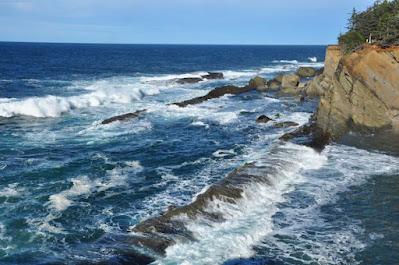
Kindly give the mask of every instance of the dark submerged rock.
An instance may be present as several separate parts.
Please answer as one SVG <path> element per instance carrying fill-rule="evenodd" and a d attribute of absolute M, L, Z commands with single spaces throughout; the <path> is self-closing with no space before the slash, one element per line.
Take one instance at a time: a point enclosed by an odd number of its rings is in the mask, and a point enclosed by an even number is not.
<path fill-rule="evenodd" d="M 112 123 L 118 121 L 126 121 L 137 118 L 143 113 L 147 110 L 138 110 L 138 111 L 131 113 L 129 113 L 112 117 L 101 122 L 103 123 L 100 124 L 104 125 Z"/>
<path fill-rule="evenodd" d="M 299 124 L 295 122 L 289 121 L 284 121 L 286 122 L 282 122 L 274 124 L 274 127 L 279 128 L 285 128 L 299 126 Z"/>
<path fill-rule="evenodd" d="M 181 102 L 173 103 L 174 104 L 180 107 L 185 107 L 189 105 L 192 105 L 199 104 L 208 100 L 221 97 L 227 94 L 232 94 L 232 95 L 244 93 L 253 90 L 253 88 L 247 87 L 239 87 L 228 85 L 230 86 L 224 86 L 216 88 L 208 93 L 207 95 L 195 98 Z"/>
<path fill-rule="evenodd" d="M 177 78 L 176 83 L 181 84 L 191 84 L 198 83 L 204 80 L 201 78 L 194 77 L 190 77 L 188 78 L 184 78 L 178 79 Z"/>
<path fill-rule="evenodd" d="M 322 151 L 325 147 L 327 145 L 331 142 L 332 139 L 330 134 L 325 132 L 321 129 L 313 122 L 306 125 L 302 126 L 295 130 L 291 132 L 285 134 L 279 139 L 285 141 L 293 141 L 299 144 L 304 144 L 302 145 L 308 146 L 318 151 Z"/>
<path fill-rule="evenodd" d="M 223 73 L 215 72 L 208 72 L 208 74 L 207 75 L 203 75 L 202 78 L 210 80 L 223 79 L 224 79 L 224 75 Z"/>
<path fill-rule="evenodd" d="M 224 218 L 218 213 L 211 212 L 206 208 L 209 202 L 217 200 L 234 204 L 237 200 L 242 198 L 243 186 L 247 184 L 256 182 L 271 185 L 269 177 L 269 173 L 277 173 L 277 168 L 270 166 L 257 166 L 253 163 L 249 163 L 235 170 L 226 176 L 224 179 L 213 185 L 205 192 L 197 196 L 195 201 L 183 207 L 171 208 L 161 215 L 147 220 L 135 226 L 131 231 L 135 234 L 131 239 L 131 243 L 144 247 L 160 255 L 165 254 L 166 248 L 176 243 L 176 238 L 180 241 L 191 241 L 195 240 L 194 236 L 187 229 L 183 220 L 178 216 L 184 216 L 190 219 L 194 219 L 200 216 L 213 222 L 223 222 Z"/>
<path fill-rule="evenodd" d="M 270 122 L 268 121 L 272 121 L 273 120 L 265 115 L 262 115 L 258 117 L 256 121 L 258 123 L 265 123 L 263 124 Z"/>

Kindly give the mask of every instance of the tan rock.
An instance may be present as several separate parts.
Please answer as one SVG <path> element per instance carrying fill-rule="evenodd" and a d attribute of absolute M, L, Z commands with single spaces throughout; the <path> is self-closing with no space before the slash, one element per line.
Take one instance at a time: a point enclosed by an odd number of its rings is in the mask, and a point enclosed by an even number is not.
<path fill-rule="evenodd" d="M 300 82 L 300 77 L 298 75 L 294 74 L 287 74 L 289 75 L 284 75 L 282 79 L 282 87 L 285 88 L 297 88 Z"/>
<path fill-rule="evenodd" d="M 251 79 L 249 82 L 249 87 L 254 88 L 261 92 L 264 92 L 268 90 L 267 84 L 267 80 L 259 76 L 255 76 L 257 77 Z"/>
<path fill-rule="evenodd" d="M 341 59 L 337 68 L 331 78 L 331 86 L 326 90 L 321 98 L 319 107 L 316 116 L 316 122 L 318 127 L 331 134 L 333 138 L 338 138 L 347 132 L 348 129 L 375 130 L 391 127 L 396 128 L 399 124 L 398 120 L 399 100 L 399 59 L 399 46 L 384 49 L 376 46 L 367 46 L 360 50 L 345 56 Z M 326 78 L 328 78 L 330 73 L 325 72 Z"/>
<path fill-rule="evenodd" d="M 326 52 L 325 61 L 325 65 L 323 74 L 327 76 L 332 77 L 334 74 L 343 55 L 343 53 L 339 45 L 332 45 L 327 48 Z"/>
<path fill-rule="evenodd" d="M 317 70 L 315 68 L 311 67 L 301 67 L 297 70 L 296 74 L 302 78 L 306 78 L 313 77 L 317 75 Z"/>
<path fill-rule="evenodd" d="M 277 81 L 279 80 L 273 79 L 267 82 L 269 83 L 267 84 L 269 89 L 272 90 L 276 90 L 280 89 L 281 85 L 281 82 Z"/>
<path fill-rule="evenodd" d="M 340 46 L 334 46 L 329 46 L 326 51 L 325 60 L 325 67 L 322 74 L 317 76 L 307 84 L 307 85 L 303 90 L 307 97 L 319 97 L 323 95 L 328 90 L 332 89 L 332 80 L 333 76 L 337 69 L 339 62 L 343 55 Z"/>

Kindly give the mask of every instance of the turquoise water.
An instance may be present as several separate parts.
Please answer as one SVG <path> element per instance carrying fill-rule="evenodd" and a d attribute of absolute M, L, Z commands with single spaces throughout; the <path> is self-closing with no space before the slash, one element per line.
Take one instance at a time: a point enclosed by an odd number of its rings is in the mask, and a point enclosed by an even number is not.
<path fill-rule="evenodd" d="M 273 186 L 245 186 L 245 198 L 236 205 L 224 205 L 221 210 L 227 221 L 223 223 L 192 221 L 187 224 L 198 240 L 194 242 L 181 242 L 167 249 L 166 257 L 153 257 L 159 264 L 395 264 L 399 257 L 398 185 L 394 184 L 399 172 L 399 161 L 395 152 L 386 153 L 372 149 L 364 150 L 350 146 L 351 142 L 330 145 L 320 154 L 306 147 L 281 143 L 277 138 L 290 129 L 277 129 L 271 125 L 259 125 L 255 121 L 259 115 L 265 114 L 279 121 L 294 121 L 304 125 L 318 104 L 310 99 L 302 103 L 292 98 L 277 98 L 272 94 L 249 93 L 236 96 L 227 96 L 186 108 L 166 104 L 203 95 L 215 87 L 226 84 L 244 85 L 256 74 L 269 79 L 278 74 L 294 71 L 302 64 L 321 68 L 325 50 L 323 46 L 210 46 L 102 45 L 0 43 L 0 232 L 0 264 L 85 264 L 93 262 L 140 264 L 140 260 L 123 261 L 120 257 L 137 250 L 137 246 L 127 244 L 132 226 L 145 219 L 159 214 L 170 206 L 187 204 L 199 193 L 245 162 L 262 161 L 268 166 L 275 166 L 273 158 L 285 163 L 275 173 Z M 197 84 L 179 85 L 173 79 L 202 75 L 208 71 L 224 72 L 225 80 L 208 80 Z M 101 125 L 103 119 L 144 108 L 149 110 L 144 116 L 135 121 Z M 319 62 L 311 62 L 314 56 Z"/>

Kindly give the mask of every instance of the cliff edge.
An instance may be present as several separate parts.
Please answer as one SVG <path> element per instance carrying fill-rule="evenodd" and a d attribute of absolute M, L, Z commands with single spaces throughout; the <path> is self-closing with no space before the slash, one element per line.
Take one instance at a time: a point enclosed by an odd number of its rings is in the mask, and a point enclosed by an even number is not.
<path fill-rule="evenodd" d="M 320 96 L 320 103 L 314 118 L 316 126 L 336 140 L 351 130 L 360 131 L 376 131 L 382 129 L 392 129 L 399 133 L 399 46 L 384 47 L 369 45 L 365 45 L 360 49 L 344 56 L 338 46 L 330 46 L 327 50 L 324 73 L 311 82 L 306 89 L 306 93 Z"/>

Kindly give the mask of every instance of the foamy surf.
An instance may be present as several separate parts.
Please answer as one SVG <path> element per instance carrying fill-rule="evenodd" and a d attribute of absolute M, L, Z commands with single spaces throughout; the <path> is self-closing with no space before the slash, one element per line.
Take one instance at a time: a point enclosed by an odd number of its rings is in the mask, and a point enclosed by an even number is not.
<path fill-rule="evenodd" d="M 242 198 L 233 203 L 217 199 L 207 202 L 206 211 L 210 214 L 223 215 L 223 222 L 214 222 L 200 216 L 196 219 L 184 221 L 188 230 L 192 233 L 196 240 L 189 243 L 185 241 L 179 242 L 166 249 L 166 257 L 158 260 L 155 264 L 221 264 L 225 261 L 236 258 L 248 258 L 254 254 L 252 247 L 261 241 L 260 240 L 273 231 L 274 227 L 272 218 L 278 209 L 278 204 L 285 201 L 284 194 L 293 190 L 295 184 L 303 182 L 303 177 L 300 173 L 304 170 L 316 170 L 325 164 L 327 158 L 308 148 L 291 144 L 273 147 L 270 157 L 265 156 L 261 159 L 256 161 L 255 171 L 264 167 L 272 169 L 268 174 L 263 176 L 267 181 L 263 182 L 256 178 L 244 184 Z M 297 154 L 301 154 L 299 160 Z"/>
<path fill-rule="evenodd" d="M 21 99 L 12 98 L 8 99 L 3 98 L 0 102 L 0 117 L 29 116 L 41 118 L 48 117 L 58 117 L 72 110 L 93 107 L 97 107 L 114 103 L 125 104 L 142 99 L 145 96 L 160 94 L 159 88 L 152 87 L 138 86 L 138 84 L 119 84 L 112 86 L 102 86 L 110 83 L 106 82 L 106 83 L 100 82 L 89 87 L 88 90 L 94 91 L 89 93 L 75 96 L 65 97 L 48 95 L 43 97 L 33 97 Z"/>
<path fill-rule="evenodd" d="M 157 260 L 155 264 L 222 264 L 228 260 L 245 259 L 258 255 L 254 245 L 258 250 L 265 248 L 267 255 L 260 255 L 259 259 L 281 262 L 297 262 L 301 264 L 359 264 L 354 255 L 365 248 L 367 244 L 358 237 L 363 233 L 362 223 L 357 220 L 346 219 L 344 224 L 341 220 L 337 227 L 332 220 L 329 225 L 321 211 L 322 207 L 333 204 L 339 198 L 339 194 L 346 191 L 353 185 L 362 185 L 372 174 L 399 174 L 399 160 L 394 157 L 338 145 L 329 146 L 321 155 L 310 148 L 289 144 L 267 152 L 273 157 L 260 159 L 258 166 L 265 166 L 276 170 L 268 176 L 269 180 L 267 184 L 260 182 L 250 183 L 244 187 L 242 198 L 233 203 L 216 199 L 209 201 L 206 207 L 208 213 L 222 214 L 224 221 L 214 222 L 202 217 L 192 220 L 182 217 L 187 227 L 196 239 L 192 242 L 182 241 L 166 249 L 166 256 Z M 371 234 L 370 238 L 382 238 L 385 236 Z M 302 194 L 299 203 L 296 196 Z M 378 161 L 377 165 L 367 161 Z M 318 233 L 312 231 L 324 231 Z"/>

